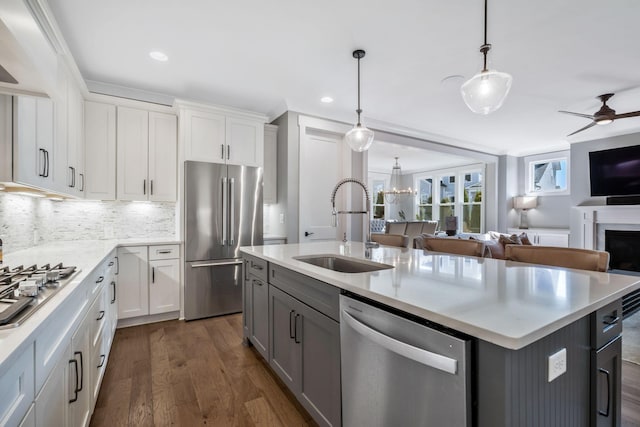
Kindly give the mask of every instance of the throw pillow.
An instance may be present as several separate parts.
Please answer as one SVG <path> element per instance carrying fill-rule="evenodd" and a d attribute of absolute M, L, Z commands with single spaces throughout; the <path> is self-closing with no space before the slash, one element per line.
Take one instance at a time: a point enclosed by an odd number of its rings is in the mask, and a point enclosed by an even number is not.
<path fill-rule="evenodd" d="M 500 235 L 499 240 L 500 243 L 504 246 L 511 244 L 522 245 L 522 241 L 520 239 L 517 235 L 514 234 L 510 236 L 506 235 Z"/>
<path fill-rule="evenodd" d="M 485 245 L 489 252 L 489 257 L 497 259 L 505 259 L 505 249 L 503 245 L 497 240 L 488 240 L 484 241 Z"/>
<path fill-rule="evenodd" d="M 518 237 L 521 241 L 523 245 L 532 245 L 532 244 L 527 235 L 526 232 L 522 232 Z"/>

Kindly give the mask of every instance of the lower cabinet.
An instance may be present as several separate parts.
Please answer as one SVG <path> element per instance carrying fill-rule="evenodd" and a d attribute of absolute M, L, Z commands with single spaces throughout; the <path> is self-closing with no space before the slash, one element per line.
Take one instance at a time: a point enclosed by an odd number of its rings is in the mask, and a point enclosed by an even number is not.
<path fill-rule="evenodd" d="M 268 284 L 263 280 L 252 275 L 248 275 L 245 279 L 244 284 L 244 297 L 243 302 L 244 324 L 244 336 L 248 338 L 265 360 L 269 361 L 269 307 Z"/>
<path fill-rule="evenodd" d="M 18 425 L 25 417 L 34 399 L 34 347 L 32 343 L 12 362 L 10 363 L 0 371 L 0 401 L 0 425 L 5 426 Z"/>
<path fill-rule="evenodd" d="M 91 317 L 87 315 L 72 337 L 71 342 L 71 353 L 68 362 L 68 426 L 84 426 L 88 425 L 92 407 L 91 402 L 90 369 L 90 352 L 91 348 L 90 335 Z"/>
<path fill-rule="evenodd" d="M 600 427 L 619 426 L 621 422 L 621 377 L 622 337 L 618 337 L 597 351 L 593 349 L 592 358 L 592 398 L 595 402 L 592 406 L 592 414 L 591 427 Z"/>
<path fill-rule="evenodd" d="M 118 300 L 118 318 L 123 319 L 172 312 L 180 311 L 180 259 L 178 245 L 158 245 L 156 246 L 141 246 L 123 247 L 118 249 L 118 279 L 116 284 Z"/>
<path fill-rule="evenodd" d="M 70 365 L 71 355 L 71 345 L 67 345 L 61 358 L 46 381 L 35 400 L 35 417 L 37 425 L 63 426 L 68 425 L 67 420 L 67 415 L 69 403 L 68 398 L 69 392 L 74 392 L 75 388 L 69 391 L 70 366 L 75 369 L 75 365 Z M 75 381 L 75 371 L 73 374 Z"/>
<path fill-rule="evenodd" d="M 340 332 L 339 323 L 312 308 L 274 286 L 269 285 L 268 291 L 270 315 L 271 336 L 270 345 L 270 365 L 319 424 L 324 425 L 339 426 L 341 422 L 340 363 Z"/>

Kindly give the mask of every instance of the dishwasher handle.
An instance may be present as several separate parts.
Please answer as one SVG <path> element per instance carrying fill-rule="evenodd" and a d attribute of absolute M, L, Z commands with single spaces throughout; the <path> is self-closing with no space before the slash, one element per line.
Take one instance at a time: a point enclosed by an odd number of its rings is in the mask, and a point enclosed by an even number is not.
<path fill-rule="evenodd" d="M 430 367 L 455 375 L 457 372 L 457 360 L 410 345 L 390 337 L 371 328 L 354 318 L 347 311 L 343 310 L 342 312 L 345 323 L 357 332 L 375 343 L 399 355 Z"/>

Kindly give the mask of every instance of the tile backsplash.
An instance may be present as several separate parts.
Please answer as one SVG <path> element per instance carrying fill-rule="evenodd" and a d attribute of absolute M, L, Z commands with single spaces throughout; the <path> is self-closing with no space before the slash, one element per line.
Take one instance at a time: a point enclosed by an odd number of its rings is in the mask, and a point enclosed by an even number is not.
<path fill-rule="evenodd" d="M 60 202 L 0 192 L 0 237 L 3 241 L 4 252 L 11 252 L 48 242 L 60 240 L 77 240 L 174 236 L 176 232 L 176 203 L 141 202 L 64 201 Z"/>

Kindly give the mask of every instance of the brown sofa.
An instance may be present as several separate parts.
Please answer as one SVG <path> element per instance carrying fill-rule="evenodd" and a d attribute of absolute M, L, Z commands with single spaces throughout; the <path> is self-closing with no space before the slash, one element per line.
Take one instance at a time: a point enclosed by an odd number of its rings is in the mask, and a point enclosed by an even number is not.
<path fill-rule="evenodd" d="M 372 233 L 370 238 L 374 241 L 384 245 L 400 246 L 417 248 L 414 239 L 423 234 L 435 234 L 438 225 L 438 221 L 409 221 L 395 222 L 387 221 L 384 233 Z"/>
<path fill-rule="evenodd" d="M 541 246 L 515 245 L 507 245 L 505 249 L 506 260 L 509 260 L 528 263 L 579 269 L 605 272 L 608 270 L 609 258 L 609 253 L 604 251 L 588 250 L 584 249 Z"/>

